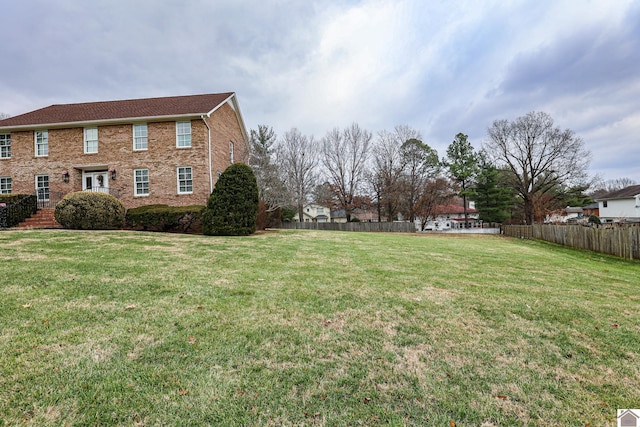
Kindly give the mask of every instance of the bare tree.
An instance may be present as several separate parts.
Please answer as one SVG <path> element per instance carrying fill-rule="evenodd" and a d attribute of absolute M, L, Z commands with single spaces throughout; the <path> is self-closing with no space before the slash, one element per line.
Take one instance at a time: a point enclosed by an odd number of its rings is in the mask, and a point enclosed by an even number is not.
<path fill-rule="evenodd" d="M 354 207 L 353 202 L 364 177 L 364 170 L 369 153 L 369 147 L 372 137 L 371 133 L 361 128 L 354 122 L 351 126 L 341 131 L 336 127 L 322 139 L 322 161 L 329 175 L 330 180 L 336 193 L 340 207 L 345 210 L 347 221 L 351 221 L 351 214 Z"/>
<path fill-rule="evenodd" d="M 488 130 L 489 141 L 486 143 L 485 150 L 499 166 L 506 165 L 512 176 L 512 186 L 524 203 L 524 216 L 527 224 L 533 224 L 535 200 L 549 191 L 559 184 L 566 185 L 583 182 L 587 176 L 587 170 L 590 160 L 590 152 L 584 149 L 584 142 L 569 129 L 562 130 L 554 125 L 554 120 L 545 112 L 532 112 L 511 122 L 504 120 L 496 120 Z"/>
<path fill-rule="evenodd" d="M 410 222 L 414 222 L 416 218 L 416 212 L 418 201 L 425 188 L 427 181 L 435 176 L 439 170 L 440 165 L 437 152 L 426 144 L 415 138 L 410 138 L 401 145 L 401 151 L 403 170 L 403 199 L 404 213 Z"/>
<path fill-rule="evenodd" d="M 1 120 L 11 117 L 10 115 L 2 112 L 0 112 L 0 120 Z"/>
<path fill-rule="evenodd" d="M 373 149 L 373 162 L 368 180 L 373 191 L 378 208 L 378 216 L 381 218 L 383 211 L 388 221 L 393 221 L 399 212 L 401 198 L 400 193 L 402 183 L 403 161 L 401 153 L 401 148 L 402 142 L 397 133 L 392 133 L 385 130 L 379 132 L 375 147 Z"/>
<path fill-rule="evenodd" d="M 312 192 L 317 182 L 317 173 L 316 168 L 318 164 L 318 154 L 314 142 L 313 137 L 304 136 L 298 129 L 294 128 L 285 133 L 285 134 L 278 147 L 277 153 L 278 163 L 280 165 L 283 179 L 292 197 L 292 203 L 296 208 L 300 222 L 303 221 L 303 208 Z"/>
<path fill-rule="evenodd" d="M 251 147 L 249 160 L 249 164 L 255 173 L 259 191 L 259 197 L 264 203 L 268 212 L 276 210 L 287 205 L 291 198 L 288 193 L 285 185 L 279 174 L 278 167 L 274 162 L 275 153 L 276 135 L 272 128 L 265 125 L 259 125 L 257 130 L 250 129 L 250 141 Z"/>
<path fill-rule="evenodd" d="M 448 204 L 454 196 L 455 198 L 455 193 L 449 181 L 441 177 L 430 179 L 426 182 L 416 205 L 416 212 L 420 219 L 421 230 L 424 230 L 429 219 L 436 219 L 437 211 L 438 206 Z"/>
<path fill-rule="evenodd" d="M 592 184 L 593 191 L 589 194 L 595 198 L 599 197 L 607 193 L 619 190 L 636 184 L 635 180 L 625 177 L 621 178 L 613 179 L 603 181 L 600 179 Z"/>

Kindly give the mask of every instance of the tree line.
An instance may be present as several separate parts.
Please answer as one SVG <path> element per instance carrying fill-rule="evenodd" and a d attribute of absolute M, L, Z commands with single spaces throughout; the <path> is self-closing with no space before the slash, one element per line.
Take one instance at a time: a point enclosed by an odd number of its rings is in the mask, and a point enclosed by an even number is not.
<path fill-rule="evenodd" d="M 382 130 L 375 135 L 355 123 L 343 129 L 334 128 L 318 140 L 293 128 L 279 138 L 271 126 L 261 125 L 250 131 L 250 164 L 256 176 L 260 199 L 268 212 L 279 212 L 285 220 L 297 216 L 302 222 L 304 206 L 312 202 L 329 207 L 332 211 L 343 210 L 348 221 L 355 219 L 354 212 L 361 211 L 375 212 L 379 221 L 407 220 L 420 222 L 423 229 L 428 220 L 435 217 L 439 206 L 454 202 L 462 204 L 466 218 L 469 199 L 474 201 L 481 220 L 488 222 L 511 222 L 531 224 L 542 220 L 550 211 L 568 206 L 583 206 L 593 201 L 589 195 L 595 191 L 633 182 L 624 178 L 616 181 L 600 182 L 588 175 L 590 156 L 581 139 L 572 130 L 558 128 L 549 114 L 541 112 L 531 112 L 512 121 L 496 119 L 487 131 L 487 140 L 479 150 L 474 149 L 465 133 L 456 134 L 441 159 L 436 150 L 427 144 L 417 130 L 405 125 L 396 126 L 393 130 Z"/>

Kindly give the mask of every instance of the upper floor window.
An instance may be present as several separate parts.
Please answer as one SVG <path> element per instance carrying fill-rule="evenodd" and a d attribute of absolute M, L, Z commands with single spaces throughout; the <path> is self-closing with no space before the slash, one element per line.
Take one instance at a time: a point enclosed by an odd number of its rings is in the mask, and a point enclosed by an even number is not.
<path fill-rule="evenodd" d="M 134 177 L 135 183 L 134 192 L 135 196 L 144 196 L 149 195 L 149 169 L 135 169 L 134 172 Z"/>
<path fill-rule="evenodd" d="M 147 124 L 133 124 L 133 150 L 148 150 L 148 133 Z"/>
<path fill-rule="evenodd" d="M 84 128 L 84 153 L 98 153 L 98 128 Z"/>
<path fill-rule="evenodd" d="M 0 158 L 10 158 L 11 156 L 11 134 L 0 134 Z"/>
<path fill-rule="evenodd" d="M 193 190 L 192 167 L 177 167 L 178 189 L 178 194 L 192 194 Z"/>
<path fill-rule="evenodd" d="M 605 201 L 603 201 L 603 208 L 607 208 L 608 207 L 608 203 L 605 199 Z"/>
<path fill-rule="evenodd" d="M 0 177 L 0 194 L 11 194 L 12 188 L 12 178 L 10 177 Z"/>
<path fill-rule="evenodd" d="M 185 122 L 176 122 L 176 147 L 191 147 L 191 121 Z"/>
<path fill-rule="evenodd" d="M 229 145 L 230 161 L 232 165 L 234 162 L 234 144 L 231 140 L 229 143 Z"/>
<path fill-rule="evenodd" d="M 35 156 L 48 156 L 48 131 L 44 130 L 44 131 L 34 131 L 35 143 Z"/>

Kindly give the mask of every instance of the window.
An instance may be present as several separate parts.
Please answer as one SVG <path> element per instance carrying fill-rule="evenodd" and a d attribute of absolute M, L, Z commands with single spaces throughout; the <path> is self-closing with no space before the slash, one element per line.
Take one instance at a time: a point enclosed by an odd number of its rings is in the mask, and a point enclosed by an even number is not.
<path fill-rule="evenodd" d="M 605 199 L 605 201 L 603 201 L 603 208 L 607 208 L 608 207 L 608 203 Z"/>
<path fill-rule="evenodd" d="M 84 128 L 84 150 L 85 154 L 94 153 L 98 152 L 98 128 Z"/>
<path fill-rule="evenodd" d="M 135 196 L 145 196 L 149 195 L 149 169 L 134 169 L 135 189 Z"/>
<path fill-rule="evenodd" d="M 133 150 L 148 150 L 148 133 L 147 124 L 133 124 Z"/>
<path fill-rule="evenodd" d="M 192 167 L 177 167 L 178 187 L 178 194 L 191 194 L 193 191 Z"/>
<path fill-rule="evenodd" d="M 0 134 L 0 158 L 10 158 L 11 156 L 11 135 L 9 134 Z"/>
<path fill-rule="evenodd" d="M 34 132 L 35 136 L 35 156 L 48 156 L 48 131 L 38 131 Z"/>
<path fill-rule="evenodd" d="M 38 201 L 49 201 L 49 179 L 48 175 L 36 175 L 36 192 Z"/>
<path fill-rule="evenodd" d="M 12 178 L 10 177 L 0 177 L 0 194 L 11 194 L 12 186 Z"/>
<path fill-rule="evenodd" d="M 234 144 L 231 140 L 229 143 L 229 145 L 230 161 L 232 165 L 234 162 Z"/>
<path fill-rule="evenodd" d="M 176 122 L 176 144 L 178 148 L 187 147 L 191 147 L 191 121 L 187 122 Z"/>

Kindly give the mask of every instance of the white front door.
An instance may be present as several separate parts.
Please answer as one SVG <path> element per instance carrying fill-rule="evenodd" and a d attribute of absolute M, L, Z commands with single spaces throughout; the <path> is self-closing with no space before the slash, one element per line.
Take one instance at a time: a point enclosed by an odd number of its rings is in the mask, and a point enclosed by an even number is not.
<path fill-rule="evenodd" d="M 84 171 L 83 174 L 83 190 L 86 191 L 102 192 L 109 193 L 108 186 L 108 171 L 94 171 L 90 172 Z"/>

